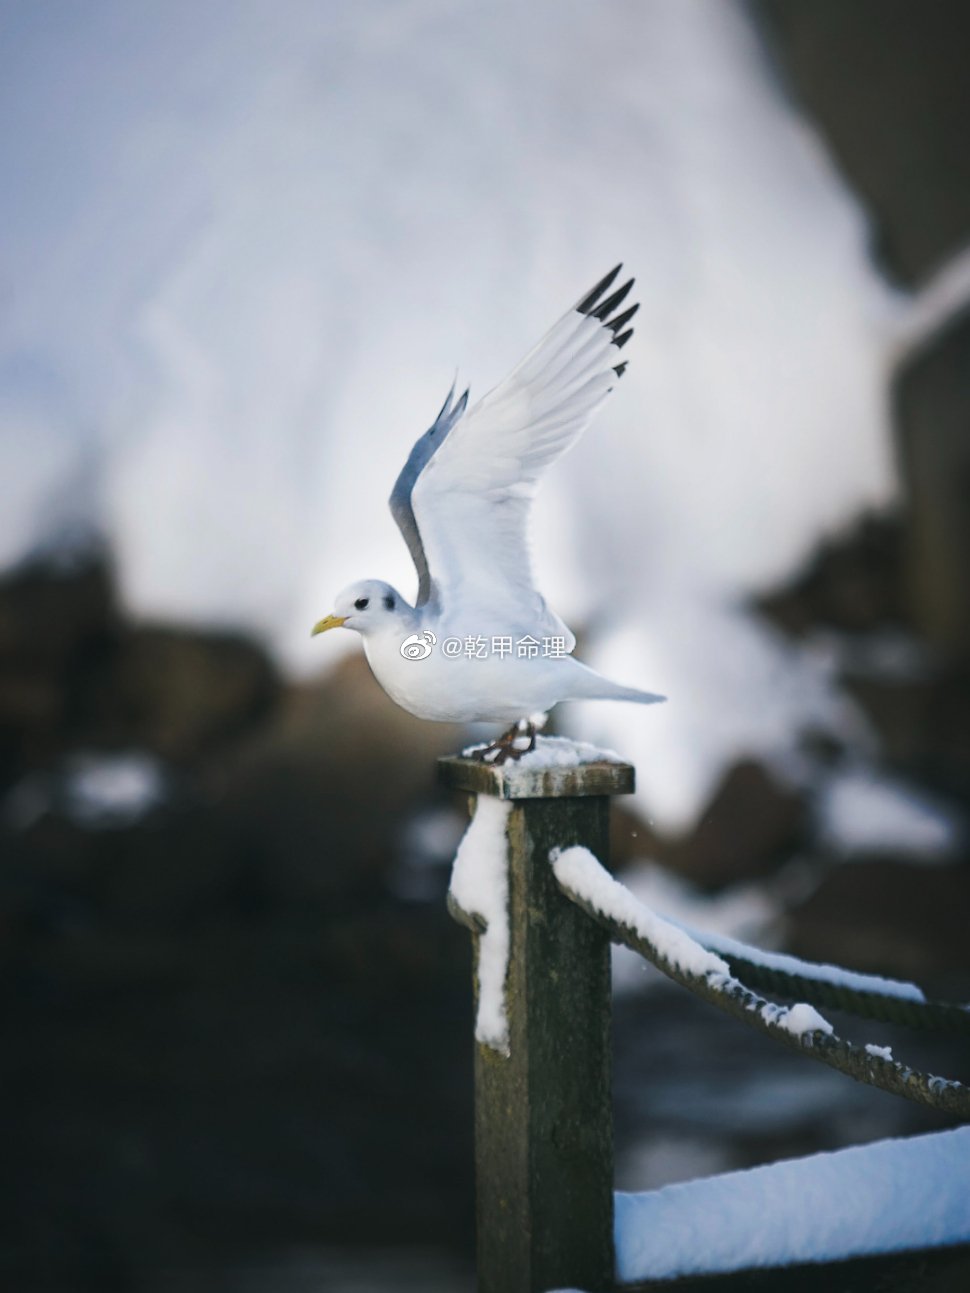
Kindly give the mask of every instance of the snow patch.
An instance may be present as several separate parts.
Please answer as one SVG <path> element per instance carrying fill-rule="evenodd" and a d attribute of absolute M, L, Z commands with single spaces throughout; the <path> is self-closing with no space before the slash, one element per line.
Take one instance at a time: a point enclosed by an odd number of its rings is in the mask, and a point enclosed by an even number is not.
<path fill-rule="evenodd" d="M 71 815 L 80 822 L 95 826 L 127 825 L 144 815 L 164 799 L 164 780 L 159 764 L 152 756 L 140 752 L 115 755 L 80 755 L 71 769 L 67 786 Z"/>
<path fill-rule="evenodd" d="M 653 944 L 667 961 L 682 971 L 700 976 L 730 976 L 729 965 L 719 957 L 703 948 L 681 929 L 650 911 L 604 869 L 594 855 L 583 846 L 575 846 L 562 850 L 552 850 L 550 858 L 557 880 L 601 914 L 635 930 L 638 935 Z"/>
<path fill-rule="evenodd" d="M 890 1140 L 670 1186 L 651 1193 L 617 1193 L 615 1231 L 617 1271 L 620 1280 L 633 1281 L 806 1262 L 834 1261 L 857 1256 L 970 1241 L 970 1127 L 904 1140 Z"/>
<path fill-rule="evenodd" d="M 768 951 L 739 941 L 721 934 L 695 931 L 689 924 L 673 921 L 691 936 L 707 945 L 710 949 L 726 956 L 736 956 L 768 969 L 775 969 L 804 978 L 863 992 L 874 992 L 906 1000 L 925 1002 L 925 995 L 916 985 L 905 981 L 890 980 L 876 975 L 864 974 L 826 963 L 807 962 L 786 954 Z"/>
<path fill-rule="evenodd" d="M 152 755 L 138 750 L 112 754 L 85 752 L 74 755 L 54 773 L 37 772 L 26 777 L 12 789 L 3 805 L 4 819 L 16 830 L 28 830 L 47 813 L 59 813 L 79 827 L 95 830 L 124 828 L 132 825 L 164 802 L 170 793 L 169 778 L 161 763 Z"/>
<path fill-rule="evenodd" d="M 779 900 L 769 892 L 763 881 L 733 886 L 716 894 L 706 894 L 658 864 L 643 860 L 623 869 L 622 883 L 638 900 L 680 928 L 696 941 L 721 955 L 722 947 L 710 946 L 709 929 L 740 937 L 769 938 L 780 908 Z M 663 985 L 667 981 L 637 953 L 621 945 L 613 945 L 613 989 L 615 994 Z"/>
<path fill-rule="evenodd" d="M 879 776 L 867 769 L 856 767 L 832 775 L 820 793 L 817 808 L 817 828 L 821 844 L 847 857 L 875 853 L 890 854 L 929 861 L 945 860 L 954 853 L 964 833 L 957 815 L 938 801 L 894 779 Z"/>
<path fill-rule="evenodd" d="M 798 1003 L 789 1007 L 782 1007 L 769 1002 L 761 1008 L 761 1015 L 768 1022 L 781 1028 L 797 1037 L 813 1032 L 820 1032 L 831 1035 L 834 1031 L 833 1026 L 809 1003 Z"/>
<path fill-rule="evenodd" d="M 476 1039 L 507 1055 L 509 1044 L 505 991 L 509 946 L 508 905 L 508 860 L 507 821 L 511 804 L 491 796 L 479 795 L 473 818 L 460 842 L 454 863 L 449 891 L 458 906 L 469 915 L 480 916 L 487 924 L 479 939 L 478 971 L 479 995 L 475 1034 Z"/>
<path fill-rule="evenodd" d="M 883 1046 L 872 1043 L 865 1043 L 865 1050 L 872 1056 L 884 1059 L 888 1061 L 893 1061 L 892 1047 L 888 1046 Z"/>
<path fill-rule="evenodd" d="M 580 766 L 595 762 L 624 763 L 624 759 L 614 751 L 590 743 L 563 737 L 540 737 L 536 737 L 536 748 L 518 759 L 515 766 L 524 770 L 533 771 L 548 768 Z"/>
<path fill-rule="evenodd" d="M 616 752 L 585 742 L 562 737 L 549 737 L 537 736 L 534 749 L 503 765 L 503 771 L 508 775 L 520 769 L 530 772 L 553 768 L 574 767 L 596 762 L 624 763 L 624 759 Z M 465 748 L 462 752 L 462 757 L 471 757 L 488 747 L 487 741 Z"/>

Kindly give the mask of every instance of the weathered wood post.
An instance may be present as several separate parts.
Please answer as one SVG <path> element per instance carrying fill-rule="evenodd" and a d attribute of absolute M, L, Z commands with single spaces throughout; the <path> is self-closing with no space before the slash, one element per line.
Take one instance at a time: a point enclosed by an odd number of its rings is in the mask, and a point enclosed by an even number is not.
<path fill-rule="evenodd" d="M 568 1285 L 596 1293 L 613 1288 L 613 1140 L 611 1086 L 610 944 L 607 933 L 558 890 L 548 858 L 551 848 L 584 845 L 608 866 L 609 796 L 634 790 L 634 771 L 631 765 L 601 761 L 529 771 L 453 757 L 439 760 L 441 779 L 450 788 L 512 801 L 507 828 L 509 851 L 509 958 L 506 982 L 509 1055 L 478 1042 L 475 1065 L 475 1109 L 478 1275 L 480 1293 L 535 1293 Z M 465 919 L 473 931 L 477 991 L 479 939 L 473 920 Z"/>

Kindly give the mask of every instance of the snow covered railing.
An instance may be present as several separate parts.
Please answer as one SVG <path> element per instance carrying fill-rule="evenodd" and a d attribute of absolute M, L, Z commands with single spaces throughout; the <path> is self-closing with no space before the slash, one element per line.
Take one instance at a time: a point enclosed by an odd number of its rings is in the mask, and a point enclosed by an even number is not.
<path fill-rule="evenodd" d="M 970 1009 L 967 1005 L 931 1000 L 915 984 L 849 970 L 839 966 L 807 962 L 790 955 L 755 948 L 728 937 L 694 930 L 678 922 L 673 922 L 709 951 L 715 952 L 727 962 L 733 975 L 749 988 L 850 1013 L 861 1018 L 904 1025 L 912 1029 L 970 1036 Z"/>
<path fill-rule="evenodd" d="M 965 1243 L 970 1232 L 970 1127 L 901 1139 L 891 1139 L 676 1184 L 643 1193 L 619 1193 L 616 1197 L 617 1278 L 625 1284 L 753 1270 L 771 1278 L 757 1287 L 789 1288 L 779 1277 L 779 1268 L 803 1267 L 799 1287 L 834 1290 L 966 1289 L 970 1257 L 953 1246 Z M 937 1248 L 934 1276 L 924 1255 L 915 1272 L 901 1255 Z M 844 1270 L 838 1276 L 823 1263 L 858 1263 L 853 1277 Z M 879 1256 L 877 1275 L 871 1261 L 859 1269 L 860 1260 Z"/>
<path fill-rule="evenodd" d="M 589 849 L 577 847 L 553 851 L 551 859 L 556 879 L 564 893 L 607 929 L 612 941 L 628 947 L 650 961 L 667 976 L 748 1025 L 860 1081 L 964 1119 L 970 1119 L 970 1087 L 939 1076 L 921 1073 L 894 1059 L 888 1049 L 871 1044 L 859 1046 L 837 1036 L 832 1025 L 806 1000 L 786 1007 L 764 999 L 734 977 L 726 960 L 694 939 L 683 928 L 649 910 L 607 872 Z M 796 981 L 802 987 L 817 988 L 831 998 L 838 983 L 835 974 L 812 981 L 807 964 Z M 886 1002 L 907 999 L 889 989 L 903 987 L 884 980 L 886 991 L 881 995 Z M 960 1022 L 967 1017 L 960 1006 L 947 1007 Z M 749 949 L 745 962 L 755 968 L 754 949 Z M 864 995 L 870 999 L 876 995 L 871 989 Z"/>
<path fill-rule="evenodd" d="M 917 1025 L 965 1032 L 967 1011 L 961 1006 L 927 1002 L 917 987 L 787 958 L 688 931 L 644 908 L 608 871 L 609 796 L 634 789 L 634 769 L 605 752 L 553 738 L 540 738 L 537 749 L 517 762 L 499 766 L 464 757 L 439 760 L 444 784 L 473 795 L 473 820 L 458 851 L 449 896 L 449 909 L 473 934 L 477 1007 L 475 1064 L 477 1220 L 479 1293 L 526 1293 L 568 1287 L 592 1293 L 689 1274 L 785 1267 L 795 1283 L 751 1284 L 751 1288 L 822 1288 L 827 1284 L 799 1283 L 800 1260 L 853 1264 L 848 1259 L 898 1263 L 886 1288 L 928 1290 L 926 1264 L 959 1261 L 970 1236 L 970 1205 L 938 1234 L 930 1224 L 902 1227 L 882 1241 L 886 1227 L 869 1227 L 862 1245 L 845 1244 L 837 1224 L 822 1249 L 766 1239 L 761 1217 L 741 1209 L 740 1232 L 698 1265 L 680 1263 L 663 1232 L 675 1221 L 701 1244 L 714 1222 L 707 1210 L 724 1180 L 724 1198 L 737 1198 L 738 1182 L 725 1177 L 614 1200 L 611 1083 L 610 940 L 632 946 L 672 978 L 753 1026 L 856 1078 L 960 1116 L 970 1116 L 970 1091 L 959 1083 L 915 1072 L 877 1045 L 858 1047 L 839 1038 L 814 1005 L 854 1006 L 865 1017 L 903 1017 Z M 895 1152 L 870 1146 L 873 1163 L 959 1161 L 967 1137 L 958 1140 Z M 812 1187 L 840 1168 L 808 1158 L 767 1179 Z M 796 1002 L 788 1007 L 767 1001 L 739 981 L 735 971 Z M 783 1238 L 803 1224 L 797 1205 L 790 1217 L 778 1208 L 776 1233 Z M 920 1181 L 906 1180 L 887 1187 L 918 1201 Z M 903 1246 L 908 1255 L 884 1256 Z"/>

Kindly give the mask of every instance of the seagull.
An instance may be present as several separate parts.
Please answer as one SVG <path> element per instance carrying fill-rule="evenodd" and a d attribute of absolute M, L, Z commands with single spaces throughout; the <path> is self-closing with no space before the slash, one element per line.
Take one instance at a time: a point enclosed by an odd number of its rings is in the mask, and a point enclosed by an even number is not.
<path fill-rule="evenodd" d="M 333 611 L 314 625 L 313 636 L 340 627 L 360 633 L 369 665 L 378 682 L 397 704 L 423 720 L 512 724 L 479 755 L 500 764 L 532 749 L 545 712 L 560 702 L 604 699 L 652 704 L 665 697 L 615 683 L 572 657 L 576 638 L 539 593 L 532 574 L 527 533 L 531 503 L 543 472 L 574 444 L 627 367 L 618 354 L 630 339 L 637 303 L 622 309 L 635 280 L 610 291 L 622 268 L 619 264 L 558 321 L 505 380 L 469 409 L 467 389 L 456 401 L 454 383 L 432 427 L 414 445 L 388 502 L 417 569 L 418 591 L 413 607 L 388 583 L 371 579 L 355 582 L 338 594 Z"/>

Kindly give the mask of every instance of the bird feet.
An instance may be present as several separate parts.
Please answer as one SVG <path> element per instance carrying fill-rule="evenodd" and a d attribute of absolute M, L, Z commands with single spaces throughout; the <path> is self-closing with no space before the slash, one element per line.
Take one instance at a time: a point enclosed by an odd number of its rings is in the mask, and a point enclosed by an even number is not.
<path fill-rule="evenodd" d="M 490 744 L 475 751 L 472 757 L 483 762 L 500 766 L 511 760 L 517 760 L 536 748 L 536 736 L 540 725 L 529 719 L 521 719 Z"/>

